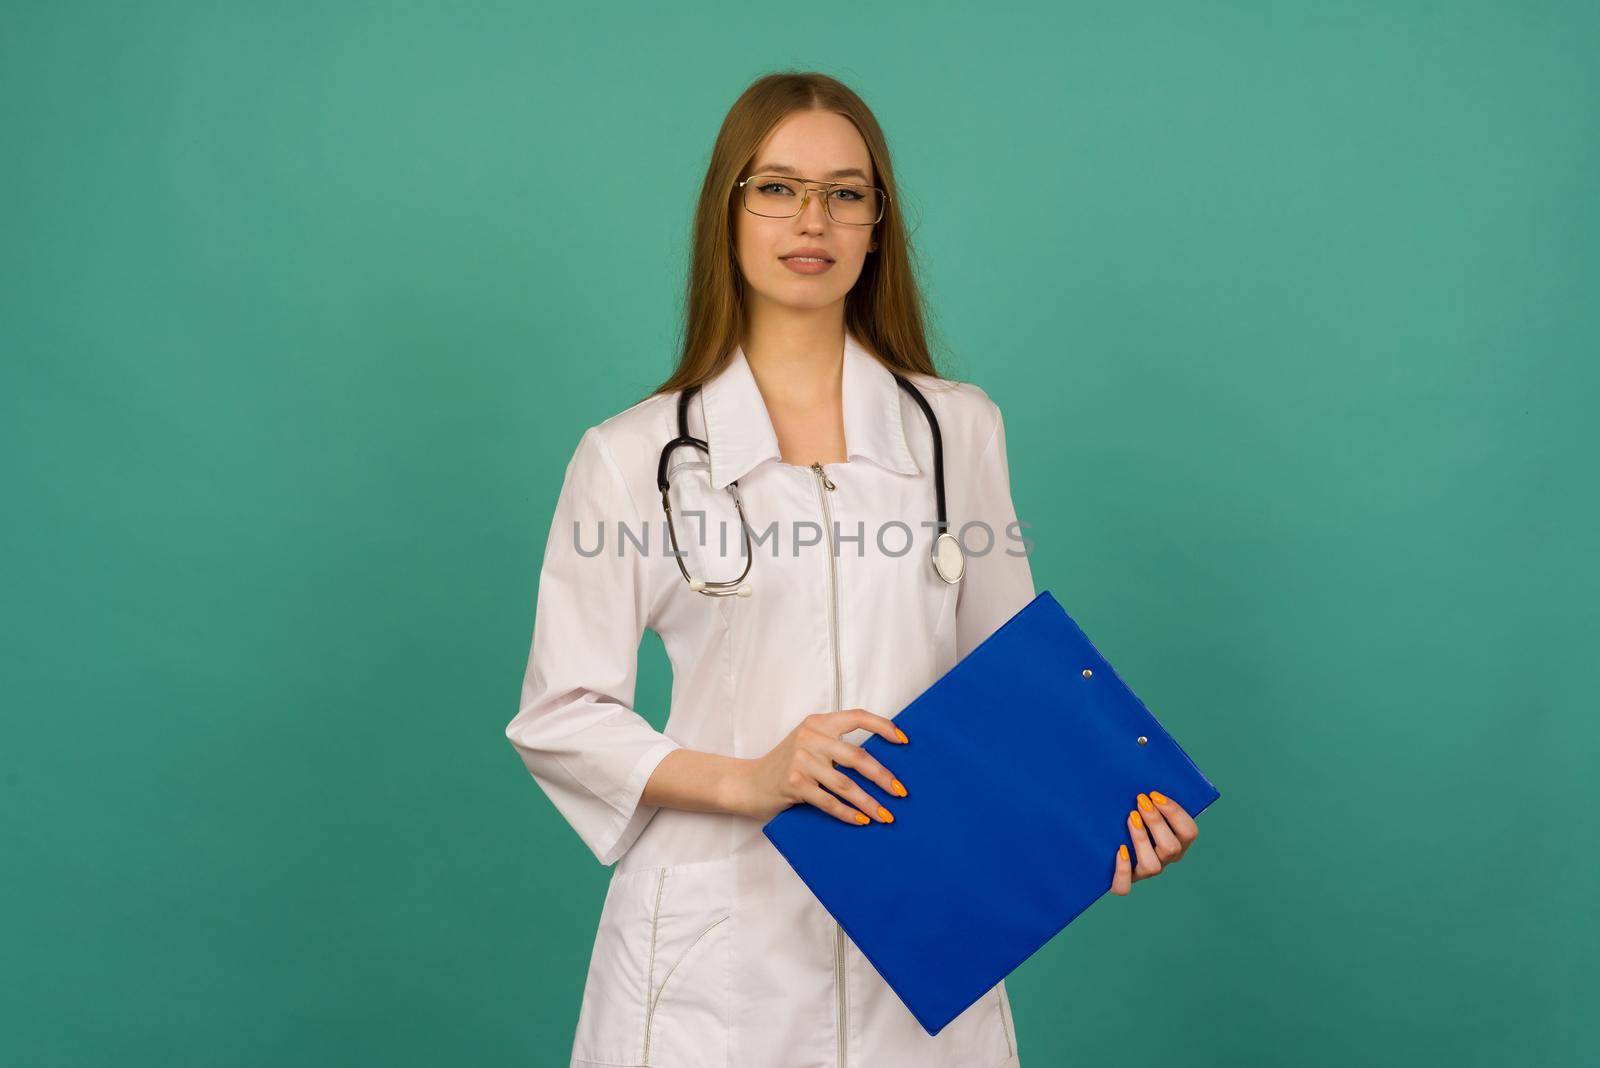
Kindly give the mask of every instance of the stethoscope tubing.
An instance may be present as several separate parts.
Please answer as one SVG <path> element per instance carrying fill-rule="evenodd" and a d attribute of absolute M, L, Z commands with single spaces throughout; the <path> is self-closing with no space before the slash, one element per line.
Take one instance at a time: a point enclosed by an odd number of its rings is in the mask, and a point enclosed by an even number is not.
<path fill-rule="evenodd" d="M 734 580 L 696 580 L 690 576 L 684 564 L 672 520 L 667 471 L 672 453 L 679 447 L 690 446 L 710 454 L 707 440 L 688 434 L 688 404 L 701 387 L 696 383 L 680 391 L 677 407 L 678 435 L 664 445 L 658 463 L 657 482 L 667 520 L 668 530 L 680 570 L 694 589 L 709 595 L 748 594 L 749 588 L 744 582 L 754 560 L 746 545 L 744 571 Z M 923 412 L 931 432 L 937 519 L 936 550 L 940 540 L 950 542 L 959 562 L 959 543 L 949 534 L 946 507 L 942 435 L 939 423 L 930 405 L 921 392 L 903 375 L 890 371 L 899 386 L 910 395 Z M 732 495 L 747 537 L 748 525 L 736 478 L 727 487 Z M 955 579 L 946 575 L 944 564 L 935 553 L 935 569 L 946 582 L 959 581 L 961 568 L 957 570 Z"/>

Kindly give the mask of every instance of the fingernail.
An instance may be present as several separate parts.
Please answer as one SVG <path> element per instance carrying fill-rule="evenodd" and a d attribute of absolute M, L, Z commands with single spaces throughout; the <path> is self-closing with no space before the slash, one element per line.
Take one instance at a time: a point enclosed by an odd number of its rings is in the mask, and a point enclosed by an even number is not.
<path fill-rule="evenodd" d="M 880 806 L 877 812 L 879 819 L 887 823 L 892 823 L 894 818 L 893 817 L 888 810 Z"/>
<path fill-rule="evenodd" d="M 1150 798 L 1143 793 L 1138 794 L 1138 805 L 1145 811 L 1153 811 L 1154 807 Z"/>
<path fill-rule="evenodd" d="M 1149 795 L 1157 804 L 1164 804 L 1169 802 L 1169 798 L 1157 791 L 1152 790 Z"/>
<path fill-rule="evenodd" d="M 1135 829 L 1143 829 L 1144 825 L 1142 820 L 1137 810 L 1131 810 L 1130 813 Z"/>
<path fill-rule="evenodd" d="M 859 812 L 855 814 L 855 821 L 858 825 L 870 823 L 869 818 L 864 814 Z"/>
<path fill-rule="evenodd" d="M 1125 844 L 1119 845 L 1118 854 L 1119 859 L 1124 861 L 1128 860 L 1128 854 L 1127 847 Z"/>
<path fill-rule="evenodd" d="M 904 743 L 908 742 L 908 739 L 904 732 L 898 728 L 894 728 L 900 742 Z"/>
<path fill-rule="evenodd" d="M 893 779 L 891 785 L 892 791 L 898 796 L 903 797 L 907 796 L 908 791 L 898 779 Z"/>

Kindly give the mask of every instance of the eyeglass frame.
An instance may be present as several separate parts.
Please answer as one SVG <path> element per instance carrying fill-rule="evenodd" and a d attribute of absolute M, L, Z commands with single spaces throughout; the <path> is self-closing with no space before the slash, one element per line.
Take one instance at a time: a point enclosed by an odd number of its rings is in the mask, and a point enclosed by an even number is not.
<path fill-rule="evenodd" d="M 823 186 L 826 194 L 835 188 L 872 189 L 880 196 L 880 209 L 878 217 L 870 222 L 854 222 L 838 219 L 833 216 L 830 199 L 824 195 L 824 210 L 829 220 L 840 225 L 873 226 L 882 221 L 890 198 L 886 190 L 879 187 L 846 182 L 836 182 L 826 183 L 787 175 L 762 173 L 749 175 L 737 182 L 735 188 L 741 190 L 740 202 L 744 210 L 763 218 L 796 218 L 803 212 L 813 186 Z M 775 178 L 802 183 L 807 195 L 801 198 L 796 212 L 786 216 L 769 216 L 753 211 L 747 203 L 748 192 L 745 188 L 748 183 L 759 177 Z"/>

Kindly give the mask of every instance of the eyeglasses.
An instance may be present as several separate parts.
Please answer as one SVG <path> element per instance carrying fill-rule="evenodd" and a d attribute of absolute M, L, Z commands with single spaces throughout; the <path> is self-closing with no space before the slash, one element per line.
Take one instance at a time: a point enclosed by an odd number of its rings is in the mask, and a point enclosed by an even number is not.
<path fill-rule="evenodd" d="M 825 208 L 832 221 L 849 225 L 871 225 L 880 221 L 888 198 L 885 191 L 876 187 L 841 183 L 824 183 L 777 175 L 752 175 L 739 182 L 744 208 L 754 214 L 766 217 L 783 218 L 796 216 L 802 211 L 813 185 L 823 187 Z"/>

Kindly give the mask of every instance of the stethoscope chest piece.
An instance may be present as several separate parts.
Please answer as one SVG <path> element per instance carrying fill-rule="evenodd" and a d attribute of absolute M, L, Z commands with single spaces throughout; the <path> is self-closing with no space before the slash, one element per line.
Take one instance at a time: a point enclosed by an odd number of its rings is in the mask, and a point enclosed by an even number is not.
<path fill-rule="evenodd" d="M 941 579 L 950 584 L 954 584 L 960 581 L 964 573 L 964 554 L 956 537 L 948 531 L 943 531 L 936 538 L 933 544 L 932 554 L 934 567 Z"/>

